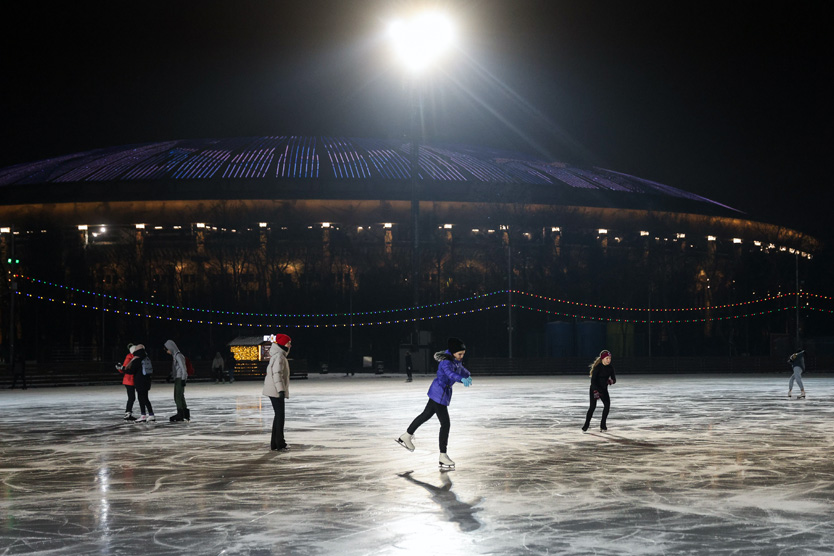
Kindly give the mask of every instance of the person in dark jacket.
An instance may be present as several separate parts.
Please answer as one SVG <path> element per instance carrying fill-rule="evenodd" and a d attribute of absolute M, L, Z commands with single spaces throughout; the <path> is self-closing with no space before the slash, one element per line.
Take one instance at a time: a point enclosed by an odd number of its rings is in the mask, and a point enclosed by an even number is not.
<path fill-rule="evenodd" d="M 793 373 L 789 380 L 789 388 L 788 397 L 791 398 L 793 385 L 795 381 L 799 385 L 801 392 L 797 399 L 805 399 L 805 391 L 801 376 L 805 369 L 804 356 L 805 350 L 803 350 L 793 354 L 789 357 L 788 364 L 791 366 Z"/>
<path fill-rule="evenodd" d="M 601 400 L 604 405 L 603 411 L 600 423 L 600 431 L 607 431 L 606 421 L 610 408 L 610 398 L 608 392 L 608 386 L 616 383 L 616 379 L 611 352 L 604 349 L 590 366 L 590 404 L 582 430 L 585 431 L 589 428 L 590 422 L 596 408 L 597 400 Z"/>
<path fill-rule="evenodd" d="M 25 372 L 25 358 L 22 349 L 14 352 L 14 358 L 12 366 L 13 380 L 12 385 L 8 388 L 15 389 L 19 377 L 22 381 L 22 389 L 26 390 L 27 388 Z"/>
<path fill-rule="evenodd" d="M 149 397 L 149 390 L 151 389 L 153 368 L 149 357 L 143 344 L 137 344 L 133 350 L 133 357 L 129 364 L 129 372 L 134 376 L 134 383 L 140 407 L 141 415 L 137 422 L 143 423 L 148 421 L 153 422 L 156 420 L 152 406 Z"/>
<path fill-rule="evenodd" d="M 466 387 L 470 387 L 472 380 L 469 371 L 463 366 L 462 361 L 465 354 L 466 346 L 460 339 L 452 337 L 448 341 L 448 349 L 444 352 L 437 352 L 434 357 L 439 363 L 437 374 L 429 389 L 428 394 L 429 399 L 423 412 L 415 418 L 404 433 L 396 441 L 410 451 L 414 451 L 415 447 L 412 441 L 413 436 L 417 429 L 436 414 L 441 424 L 439 435 L 439 463 L 442 468 L 454 468 L 455 464 L 447 455 L 447 446 L 450 427 L 450 420 L 448 410 L 452 395 L 452 387 L 457 382 L 461 382 Z"/>

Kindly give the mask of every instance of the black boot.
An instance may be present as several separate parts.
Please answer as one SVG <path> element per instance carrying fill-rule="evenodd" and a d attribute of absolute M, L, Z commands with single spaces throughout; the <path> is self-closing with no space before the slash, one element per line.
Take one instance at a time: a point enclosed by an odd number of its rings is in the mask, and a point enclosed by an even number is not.
<path fill-rule="evenodd" d="M 169 419 L 170 422 L 179 422 L 183 421 L 183 417 L 182 412 L 178 410 L 176 414 L 171 416 Z"/>
<path fill-rule="evenodd" d="M 186 408 L 186 409 L 183 410 L 183 416 L 185 421 L 190 421 L 190 410 Z"/>

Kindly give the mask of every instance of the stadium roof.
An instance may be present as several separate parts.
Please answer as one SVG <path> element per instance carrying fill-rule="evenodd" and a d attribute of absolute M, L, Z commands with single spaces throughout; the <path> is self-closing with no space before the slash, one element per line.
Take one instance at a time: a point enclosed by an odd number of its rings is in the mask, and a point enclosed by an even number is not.
<path fill-rule="evenodd" d="M 351 198 L 358 196 L 407 198 L 410 190 L 402 185 L 411 183 L 410 144 L 402 141 L 336 137 L 272 136 L 260 137 L 168 141 L 98 149 L 0 169 L 1 205 L 42 202 L 46 193 L 52 202 L 135 198 L 188 199 L 217 197 L 218 189 L 226 199 L 237 195 L 247 198 Z M 524 154 L 460 145 L 420 145 L 418 181 L 424 187 L 423 200 L 468 200 L 505 202 L 521 192 L 524 202 L 672 210 L 739 217 L 740 213 L 733 208 L 677 188 L 611 170 L 599 168 L 582 168 L 559 162 L 546 161 Z M 235 187 L 211 187 L 233 181 Z"/>

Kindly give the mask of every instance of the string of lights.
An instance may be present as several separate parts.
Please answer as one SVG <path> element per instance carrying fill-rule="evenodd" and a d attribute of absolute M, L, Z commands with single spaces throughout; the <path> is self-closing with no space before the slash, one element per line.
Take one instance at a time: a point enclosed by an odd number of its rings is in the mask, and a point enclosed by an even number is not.
<path fill-rule="evenodd" d="M 648 312 L 652 313 L 659 312 L 670 312 L 703 311 L 714 310 L 737 307 L 776 300 L 785 297 L 795 297 L 797 293 L 788 293 L 773 295 L 748 301 L 729 304 L 698 307 L 678 308 L 660 308 L 630 307 L 610 306 L 578 302 L 549 297 L 520 291 L 513 290 L 513 293 L 553 302 L 561 303 L 591 308 L 595 308 L 608 310 L 629 311 Z M 802 295 L 811 295 L 809 294 L 799 293 Z"/>
<path fill-rule="evenodd" d="M 51 298 L 23 292 L 14 293 L 42 301 L 47 301 L 77 308 L 107 312 L 115 314 L 182 323 L 257 328 L 343 328 L 392 325 L 436 320 L 483 312 L 499 308 L 506 308 L 508 304 L 497 304 L 492 306 L 423 317 L 363 322 L 359 323 L 314 323 L 310 324 L 290 323 L 260 323 L 226 322 L 183 318 L 134 312 Z M 564 317 L 610 322 L 644 324 L 678 324 L 701 323 L 728 320 L 735 320 L 772 314 L 796 309 L 796 305 L 751 313 L 707 318 L 679 319 L 636 319 L 606 318 L 589 315 L 566 313 L 511 303 L 510 307 L 540 313 Z M 803 309 L 834 313 L 834 311 L 806 306 Z"/>
<path fill-rule="evenodd" d="M 72 287 L 21 275 L 14 275 L 15 277 L 27 280 L 34 283 L 110 300 L 143 305 L 180 311 L 185 311 L 224 315 L 255 317 L 288 318 L 321 318 L 376 315 L 399 312 L 412 312 L 415 307 L 408 307 L 373 311 L 338 313 L 313 313 L 307 314 L 273 313 L 240 312 L 198 308 L 165 304 L 111 295 Z M 490 293 L 480 294 L 445 302 L 421 305 L 416 308 L 422 310 L 475 300 L 483 299 L 488 297 L 506 293 L 506 290 L 498 290 Z"/>
<path fill-rule="evenodd" d="M 172 310 L 244 317 L 295 318 L 311 318 L 315 319 L 362 316 L 376 316 L 392 313 L 414 311 L 415 307 L 408 307 L 371 311 L 336 313 L 263 313 L 228 311 L 172 305 L 122 297 L 72 287 L 38 279 L 28 276 L 15 274 L 14 276 L 38 284 L 121 302 L 138 304 Z M 460 303 L 484 299 L 495 296 L 511 293 L 551 302 L 562 303 L 592 309 L 601 309 L 609 311 L 631 311 L 653 313 L 719 310 L 772 301 L 787 297 L 815 297 L 821 299 L 830 300 L 834 298 L 805 292 L 778 294 L 743 302 L 713 306 L 678 308 L 656 308 L 612 306 L 571 301 L 531 293 L 518 290 L 497 290 L 492 292 L 470 296 L 445 302 L 417 306 L 416 309 L 423 310 Z M 638 322 L 656 322 L 650 320 Z"/>

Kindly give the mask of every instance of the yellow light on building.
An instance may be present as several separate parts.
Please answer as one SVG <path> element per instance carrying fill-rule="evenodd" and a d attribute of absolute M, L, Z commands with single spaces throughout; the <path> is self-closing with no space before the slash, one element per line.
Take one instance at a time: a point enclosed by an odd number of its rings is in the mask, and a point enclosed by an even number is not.
<path fill-rule="evenodd" d="M 233 356 L 236 361 L 259 361 L 259 346 L 231 346 L 230 350 Z"/>

